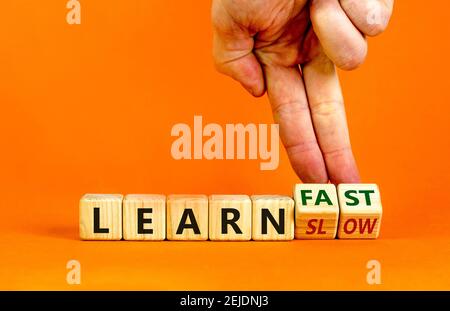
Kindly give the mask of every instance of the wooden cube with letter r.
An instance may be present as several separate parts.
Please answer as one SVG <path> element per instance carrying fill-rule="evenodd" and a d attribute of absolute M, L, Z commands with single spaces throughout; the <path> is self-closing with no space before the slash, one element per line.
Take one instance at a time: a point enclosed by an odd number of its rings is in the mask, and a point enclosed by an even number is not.
<path fill-rule="evenodd" d="M 251 195 L 253 217 L 252 222 L 252 239 L 258 241 L 283 240 L 292 240 L 294 237 L 294 202 L 292 198 L 286 196 L 276 195 Z"/>
<path fill-rule="evenodd" d="M 295 239 L 334 239 L 337 231 L 339 214 L 339 208 L 337 195 L 335 186 L 331 184 L 298 184 L 294 186 L 295 214 Z"/>
<path fill-rule="evenodd" d="M 338 234 L 338 238 L 343 239 L 375 239 L 379 236 L 382 214 L 382 208 L 380 194 L 377 184 L 340 184 L 338 187 L 338 193 L 340 209 L 340 216 Z"/>
<path fill-rule="evenodd" d="M 246 195 L 211 195 L 209 198 L 209 239 L 215 241 L 247 241 L 251 239 L 252 233 L 252 209 L 250 197 Z"/>
<path fill-rule="evenodd" d="M 122 240 L 122 206 L 123 196 L 120 194 L 86 194 L 81 198 L 79 206 L 79 222 L 80 238 L 83 240 Z"/>

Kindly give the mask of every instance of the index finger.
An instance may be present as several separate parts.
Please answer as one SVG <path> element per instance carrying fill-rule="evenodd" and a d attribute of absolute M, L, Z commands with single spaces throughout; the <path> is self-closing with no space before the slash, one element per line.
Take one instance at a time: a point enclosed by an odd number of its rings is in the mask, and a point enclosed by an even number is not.
<path fill-rule="evenodd" d="M 329 178 L 331 182 L 336 184 L 343 183 L 359 183 L 360 179 L 358 171 L 351 147 L 342 94 L 335 66 L 322 51 L 321 54 L 303 67 L 304 79 L 315 132 L 324 158 Z"/>
<path fill-rule="evenodd" d="M 342 8 L 338 0 L 312 0 L 310 6 L 311 20 L 314 31 L 322 45 L 325 54 L 340 68 L 346 70 L 353 70 L 363 63 L 367 54 L 367 43 L 364 37 L 353 24 Z"/>
<path fill-rule="evenodd" d="M 375 36 L 381 34 L 387 27 L 393 11 L 394 0 L 340 0 L 341 6 L 347 15 L 353 23 L 360 31 L 369 36 Z"/>
<path fill-rule="evenodd" d="M 297 174 L 304 183 L 328 183 L 328 178 L 324 161 L 315 135 L 307 100 L 303 80 L 298 66 L 287 67 L 270 65 L 263 68 L 265 72 L 268 96 L 272 107 L 275 122 L 279 123 L 281 139 L 285 147 L 292 166 Z"/>

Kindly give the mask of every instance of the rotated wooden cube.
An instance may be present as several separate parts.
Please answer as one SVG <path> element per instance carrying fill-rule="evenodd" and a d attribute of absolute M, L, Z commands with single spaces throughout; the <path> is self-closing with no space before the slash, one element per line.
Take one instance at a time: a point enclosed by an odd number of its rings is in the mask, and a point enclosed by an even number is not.
<path fill-rule="evenodd" d="M 166 236 L 166 197 L 163 195 L 139 194 L 129 194 L 131 195 L 126 195 L 123 201 L 123 238 L 126 240 L 154 240 L 152 241 L 164 240 Z"/>
<path fill-rule="evenodd" d="M 276 195 L 251 195 L 252 207 L 252 239 L 258 241 L 291 240 L 294 238 L 294 202 L 292 198 L 286 196 Z"/>
<path fill-rule="evenodd" d="M 382 207 L 379 189 L 376 184 L 340 184 L 338 187 L 338 193 L 340 209 L 340 216 L 338 234 L 338 238 L 343 239 L 374 239 L 378 238 L 380 230 L 382 215 Z"/>
<path fill-rule="evenodd" d="M 294 186 L 295 214 L 295 239 L 335 239 L 337 230 L 339 215 L 339 205 L 335 186 L 331 184 L 298 184 Z"/>
<path fill-rule="evenodd" d="M 167 240 L 208 240 L 208 197 L 205 195 L 169 195 L 167 198 Z"/>
<path fill-rule="evenodd" d="M 246 195 L 211 195 L 209 198 L 209 239 L 215 241 L 247 241 L 251 239 L 252 231 L 252 209 L 250 197 Z"/>
<path fill-rule="evenodd" d="M 122 206 L 123 196 L 120 194 L 86 194 L 81 198 L 79 206 L 79 222 L 80 238 L 83 240 L 122 240 Z"/>

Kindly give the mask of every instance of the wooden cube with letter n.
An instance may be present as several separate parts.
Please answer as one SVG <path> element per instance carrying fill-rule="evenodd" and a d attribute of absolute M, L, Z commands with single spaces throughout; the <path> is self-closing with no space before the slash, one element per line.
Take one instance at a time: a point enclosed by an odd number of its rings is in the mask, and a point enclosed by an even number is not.
<path fill-rule="evenodd" d="M 126 195 L 123 204 L 123 238 L 126 240 L 164 240 L 166 236 L 166 199 L 164 195 L 142 195 L 133 194 L 129 195 Z"/>
<path fill-rule="evenodd" d="M 294 202 L 292 198 L 286 196 L 274 195 L 251 195 L 253 220 L 252 223 L 252 239 L 257 241 L 284 240 L 292 240 L 294 237 Z"/>
<path fill-rule="evenodd" d="M 382 214 L 382 208 L 379 190 L 377 184 L 340 184 L 338 187 L 338 193 L 340 209 L 340 216 L 338 234 L 338 238 L 343 239 L 375 239 L 379 236 Z"/>
<path fill-rule="evenodd" d="M 295 214 L 295 239 L 334 239 L 337 231 L 339 214 L 339 208 L 337 195 L 335 186 L 331 184 L 298 184 L 294 186 Z"/>
<path fill-rule="evenodd" d="M 205 195 L 169 195 L 167 198 L 167 240 L 208 240 L 208 197 Z"/>
<path fill-rule="evenodd" d="M 122 240 L 122 206 L 123 196 L 119 194 L 86 194 L 81 198 L 79 206 L 79 222 L 80 238 L 83 240 Z"/>
<path fill-rule="evenodd" d="M 252 209 L 250 197 L 246 195 L 211 195 L 209 198 L 209 236 L 210 240 L 223 241 L 247 241 L 251 239 L 252 231 Z"/>

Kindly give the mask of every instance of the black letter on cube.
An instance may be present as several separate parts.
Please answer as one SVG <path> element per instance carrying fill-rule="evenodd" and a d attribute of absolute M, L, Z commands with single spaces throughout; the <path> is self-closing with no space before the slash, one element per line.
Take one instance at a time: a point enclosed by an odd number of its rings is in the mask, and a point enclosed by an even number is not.
<path fill-rule="evenodd" d="M 230 208 L 224 208 L 221 210 L 222 228 L 222 234 L 228 234 L 228 225 L 231 225 L 236 234 L 242 234 L 242 232 L 239 227 L 236 223 L 239 219 L 240 218 L 240 214 L 239 210 Z M 234 215 L 233 216 L 232 219 L 228 219 L 227 215 L 230 213 Z"/>
<path fill-rule="evenodd" d="M 109 233 L 109 229 L 107 228 L 100 228 L 100 208 L 96 207 L 94 209 L 94 233 Z"/>

